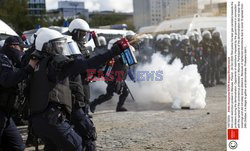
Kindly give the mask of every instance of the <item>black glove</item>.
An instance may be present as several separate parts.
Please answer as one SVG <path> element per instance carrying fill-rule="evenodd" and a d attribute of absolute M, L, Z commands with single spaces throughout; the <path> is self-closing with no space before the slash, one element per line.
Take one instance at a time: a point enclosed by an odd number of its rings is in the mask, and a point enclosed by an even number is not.
<path fill-rule="evenodd" d="M 36 59 L 40 60 L 44 58 L 44 56 L 42 52 L 36 50 L 33 52 L 32 53 L 30 56 L 31 59 L 36 60 Z"/>
<path fill-rule="evenodd" d="M 121 38 L 120 40 L 116 41 L 113 45 L 111 49 L 111 51 L 113 51 L 115 55 L 118 55 L 122 53 L 125 49 L 129 47 L 129 43 L 127 39 L 125 38 Z"/>
<path fill-rule="evenodd" d="M 122 53 L 123 51 L 117 43 L 114 43 L 111 49 L 111 50 L 114 54 L 114 56 L 116 56 Z"/>
<path fill-rule="evenodd" d="M 72 59 L 71 59 L 63 55 L 55 55 L 53 58 L 52 62 L 51 63 L 52 67 L 54 67 L 55 71 L 61 71 L 65 65 L 66 65 L 72 62 L 74 60 Z"/>

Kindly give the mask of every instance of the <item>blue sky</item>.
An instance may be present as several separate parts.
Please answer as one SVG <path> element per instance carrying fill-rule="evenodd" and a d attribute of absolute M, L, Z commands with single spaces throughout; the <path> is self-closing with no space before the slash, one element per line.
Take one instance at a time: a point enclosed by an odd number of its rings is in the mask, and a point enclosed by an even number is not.
<path fill-rule="evenodd" d="M 112 10 L 123 12 L 132 12 L 133 10 L 133 1 L 131 0 L 74 0 L 77 1 L 84 1 L 85 3 L 85 7 L 91 11 Z M 47 9 L 56 9 L 57 7 L 57 2 L 60 0 L 46 0 L 47 5 Z M 202 8 L 203 4 L 206 4 L 210 2 L 210 0 L 198 0 L 199 2 L 199 7 Z M 213 0 L 213 2 L 224 2 L 227 0 Z"/>

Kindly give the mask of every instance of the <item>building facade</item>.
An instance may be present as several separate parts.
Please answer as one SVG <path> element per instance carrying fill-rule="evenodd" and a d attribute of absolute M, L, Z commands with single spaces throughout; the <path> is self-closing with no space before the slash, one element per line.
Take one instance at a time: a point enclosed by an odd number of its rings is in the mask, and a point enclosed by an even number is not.
<path fill-rule="evenodd" d="M 172 19 L 185 16 L 192 16 L 196 13 L 198 12 L 198 0 L 133 0 L 134 14 L 134 24 L 137 30 L 141 27 L 146 26 L 156 25 L 160 23 L 162 21 L 168 19 Z"/>
<path fill-rule="evenodd" d="M 204 13 L 212 13 L 212 15 L 217 16 L 225 16 L 227 13 L 227 2 L 223 2 L 225 3 L 217 3 L 209 4 L 205 5 L 203 10 L 201 11 Z"/>
<path fill-rule="evenodd" d="M 134 27 L 137 29 L 141 28 L 139 27 L 147 26 L 151 25 L 151 19 L 150 2 L 152 0 L 133 0 L 134 17 L 133 19 L 134 21 Z"/>
<path fill-rule="evenodd" d="M 63 0 L 65 1 L 59 1 L 58 4 L 58 10 L 60 10 L 63 15 L 64 18 L 66 19 L 71 18 L 75 18 L 79 16 L 84 16 L 88 21 L 89 15 L 88 11 L 89 10 L 85 9 L 85 5 L 84 2 L 80 1 L 69 1 Z"/>
<path fill-rule="evenodd" d="M 29 15 L 39 17 L 43 14 L 45 14 L 46 10 L 46 0 L 29 0 L 28 3 L 28 7 Z"/>

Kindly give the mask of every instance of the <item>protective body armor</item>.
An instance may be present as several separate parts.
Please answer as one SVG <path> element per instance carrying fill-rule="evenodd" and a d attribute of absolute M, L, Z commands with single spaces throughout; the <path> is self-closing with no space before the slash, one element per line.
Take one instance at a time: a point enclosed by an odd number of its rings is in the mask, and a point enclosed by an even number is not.
<path fill-rule="evenodd" d="M 72 108 L 71 91 L 69 85 L 69 79 L 67 78 L 62 81 L 55 83 L 50 81 L 47 74 L 48 72 L 48 68 L 47 68 L 49 64 L 50 63 L 49 58 L 44 58 L 44 59 L 40 61 L 38 69 L 34 73 L 30 83 L 30 99 L 29 97 L 30 102 L 31 114 L 34 114 L 43 112 L 47 107 L 50 102 L 55 103 L 57 103 L 64 106 L 70 114 Z"/>
<path fill-rule="evenodd" d="M 215 55 L 215 51 L 213 47 L 213 44 L 211 40 L 207 41 L 208 40 L 203 40 L 200 42 L 203 49 L 203 55 L 206 57 L 213 55 L 214 56 Z"/>

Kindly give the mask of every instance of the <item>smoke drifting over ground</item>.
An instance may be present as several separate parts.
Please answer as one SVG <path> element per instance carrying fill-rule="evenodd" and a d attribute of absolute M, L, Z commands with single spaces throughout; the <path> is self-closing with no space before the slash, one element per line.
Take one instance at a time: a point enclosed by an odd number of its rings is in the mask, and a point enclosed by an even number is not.
<path fill-rule="evenodd" d="M 156 102 L 165 103 L 172 103 L 172 108 L 180 109 L 182 107 L 189 107 L 192 109 L 197 109 L 204 108 L 206 104 L 205 100 L 206 96 L 206 92 L 204 87 L 200 81 L 200 75 L 197 70 L 197 65 L 190 65 L 183 68 L 181 61 L 178 59 L 175 60 L 171 66 L 167 63 L 170 58 L 168 57 L 164 57 L 158 53 L 153 55 L 151 63 L 142 64 L 142 65 L 139 64 L 136 68 L 135 76 L 138 81 L 135 83 L 128 81 L 127 83 L 135 98 L 138 104 L 144 104 Z M 92 93 L 92 97 L 97 97 L 100 93 L 105 93 L 106 85 L 104 82 L 96 82 L 91 85 Z M 140 71 L 145 71 L 151 73 L 162 73 L 160 77 L 155 74 L 155 78 L 148 78 L 147 74 L 142 75 Z M 142 82 L 141 79 L 146 79 Z M 118 102 L 118 98 L 116 98 Z"/>

